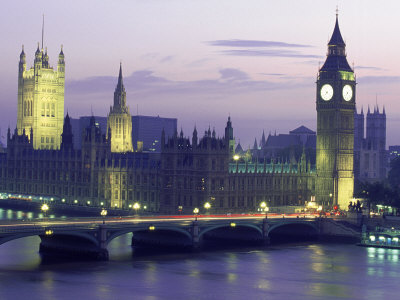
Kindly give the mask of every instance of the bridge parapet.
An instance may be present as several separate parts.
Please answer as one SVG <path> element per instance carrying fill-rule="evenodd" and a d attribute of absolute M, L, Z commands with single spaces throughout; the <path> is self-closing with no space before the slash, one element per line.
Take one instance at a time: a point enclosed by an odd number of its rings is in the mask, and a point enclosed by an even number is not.
<path fill-rule="evenodd" d="M 256 241 L 268 244 L 271 233 L 282 227 L 287 226 L 307 228 L 322 235 L 345 236 L 356 236 L 361 235 L 357 231 L 344 225 L 329 219 L 301 218 L 268 218 L 252 217 L 230 218 L 200 218 L 196 221 L 191 218 L 181 219 L 144 219 L 134 218 L 127 220 L 108 220 L 104 225 L 101 220 L 86 223 L 82 220 L 71 221 L 53 220 L 47 222 L 27 223 L 17 222 L 13 224 L 0 225 L 0 245 L 11 240 L 29 236 L 39 236 L 41 240 L 40 251 L 58 253 L 58 252 L 71 253 L 78 255 L 87 255 L 97 259 L 108 259 L 107 245 L 117 237 L 127 233 L 133 233 L 133 244 L 142 242 L 159 246 L 166 245 L 173 246 L 180 243 L 186 247 L 198 250 L 206 240 L 221 240 Z"/>

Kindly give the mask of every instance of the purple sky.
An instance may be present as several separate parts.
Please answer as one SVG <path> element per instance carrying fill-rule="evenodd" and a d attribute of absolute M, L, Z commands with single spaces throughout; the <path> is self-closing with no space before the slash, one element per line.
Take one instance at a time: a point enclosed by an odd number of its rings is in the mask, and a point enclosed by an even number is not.
<path fill-rule="evenodd" d="M 66 63 L 65 109 L 74 117 L 91 114 L 91 106 L 96 115 L 106 115 L 112 102 L 120 60 L 122 62 L 127 99 L 132 114 L 153 115 L 177 118 L 186 135 L 190 135 L 195 124 L 200 132 L 211 126 L 221 135 L 229 113 L 232 118 L 236 138 L 246 148 L 261 137 L 262 131 L 284 133 L 301 125 L 316 130 L 315 83 L 318 67 L 325 59 L 327 42 L 334 28 L 336 3 L 338 3 L 340 27 L 347 44 L 348 61 L 355 66 L 357 78 L 357 98 L 358 108 L 375 105 L 377 97 L 379 106 L 386 105 L 388 134 L 388 145 L 400 144 L 399 118 L 400 70 L 398 13 L 400 6 L 398 1 L 385 1 L 383 5 L 373 0 L 335 1 L 309 1 L 221 0 L 186 1 L 182 0 L 68 1 L 37 1 L 7 1 L 0 13 L 0 32 L 2 43 L 0 61 L 0 121 L 1 135 L 5 137 L 7 126 L 14 128 L 16 123 L 18 61 L 21 45 L 25 45 L 28 66 L 32 65 L 37 44 L 41 37 L 42 14 L 45 14 L 45 44 L 48 48 L 51 64 L 55 66 L 61 43 L 63 43 Z"/>

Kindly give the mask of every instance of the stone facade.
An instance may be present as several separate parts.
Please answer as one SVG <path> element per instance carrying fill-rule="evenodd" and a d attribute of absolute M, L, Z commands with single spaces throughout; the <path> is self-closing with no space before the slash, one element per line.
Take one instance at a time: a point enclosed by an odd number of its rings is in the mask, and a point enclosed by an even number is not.
<path fill-rule="evenodd" d="M 63 127 L 64 109 L 65 62 L 63 50 L 61 49 L 58 60 L 57 71 L 50 66 L 47 51 L 39 50 L 39 44 L 35 54 L 34 67 L 28 70 L 26 69 L 26 58 L 23 48 L 20 56 L 18 78 L 18 105 L 17 124 L 18 134 L 22 135 L 25 131 L 30 137 L 29 132 L 34 131 L 33 149 L 60 149 L 60 139 Z"/>

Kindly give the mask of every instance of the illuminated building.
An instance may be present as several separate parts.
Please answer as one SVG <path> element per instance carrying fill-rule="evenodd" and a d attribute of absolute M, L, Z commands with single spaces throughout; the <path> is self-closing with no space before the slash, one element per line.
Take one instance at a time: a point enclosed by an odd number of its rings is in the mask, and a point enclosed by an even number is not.
<path fill-rule="evenodd" d="M 126 104 L 126 92 L 123 84 L 122 71 L 122 66 L 120 65 L 119 75 L 118 79 L 118 83 L 114 93 L 114 105 L 110 107 L 110 111 L 107 118 L 107 138 L 111 140 L 111 152 L 120 152 L 124 153 L 133 151 L 132 140 L 132 123 L 131 116 L 129 112 L 129 108 Z"/>
<path fill-rule="evenodd" d="M 172 137 L 177 130 L 177 118 L 168 118 L 157 116 L 152 116 L 134 115 L 132 118 L 132 144 L 136 146 L 138 142 L 143 142 L 143 151 L 161 152 L 161 134 L 164 129 L 166 137 Z M 81 149 L 82 132 L 90 123 L 91 116 L 83 116 L 78 119 L 71 119 L 72 130 L 73 132 L 74 145 L 76 149 Z M 101 128 L 102 132 L 106 132 L 107 128 L 107 117 L 99 116 L 95 116 L 95 119 Z"/>
<path fill-rule="evenodd" d="M 336 22 L 333 34 L 328 44 L 328 51 L 326 60 L 319 72 L 317 80 L 317 97 L 316 101 L 317 117 L 316 172 L 317 170 L 315 192 L 317 202 L 328 206 L 338 205 L 344 210 L 353 197 L 354 183 L 353 165 L 354 145 L 354 117 L 356 93 L 356 83 L 353 70 L 349 65 L 346 58 L 346 46 L 340 32 L 337 14 L 336 16 Z"/>
<path fill-rule="evenodd" d="M 63 124 L 64 130 L 59 136 L 61 147 L 35 147 L 35 127 L 32 131 L 15 129 L 13 136 L 8 130 L 6 153 L 0 153 L 0 191 L 29 195 L 40 195 L 66 199 L 65 203 L 125 208 L 129 208 L 136 202 L 151 212 L 174 213 L 192 213 L 195 207 L 204 208 L 204 203 L 210 203 L 209 212 L 233 212 L 256 211 L 264 201 L 269 207 L 289 205 L 302 205 L 314 198 L 326 206 L 339 205 L 344 209 L 353 195 L 354 178 L 353 172 L 355 97 L 355 79 L 353 71 L 346 61 L 345 45 L 336 19 L 335 29 L 329 42 L 327 59 L 319 72 L 317 83 L 317 120 L 316 167 L 312 162 L 311 155 L 305 155 L 315 136 L 313 132 L 304 127 L 298 128 L 290 133 L 290 142 L 303 147 L 301 155 L 286 157 L 258 157 L 249 150 L 244 153 L 239 143 L 236 148 L 231 119 L 228 119 L 223 138 L 217 138 L 215 131 L 208 128 L 200 138 L 195 127 L 191 138 L 184 136 L 182 129 L 178 136 L 175 123 L 171 122 L 174 130 L 172 134 L 162 130 L 160 141 L 161 153 L 154 151 L 133 151 L 132 136 L 132 120 L 126 102 L 126 93 L 123 84 L 121 67 L 114 95 L 114 103 L 108 116 L 106 128 L 102 130 L 101 126 L 106 121 L 96 121 L 95 117 L 90 117 L 83 130 L 77 130 L 81 135 L 81 147 L 74 145 L 74 127 L 68 113 Z M 379 142 L 376 134 L 371 132 L 371 137 Z M 264 146 L 268 144 L 264 136 L 261 140 Z M 45 120 L 47 111 L 45 106 Z"/>
<path fill-rule="evenodd" d="M 33 145 L 34 149 L 60 149 L 60 139 L 63 127 L 64 111 L 64 93 L 65 69 L 64 54 L 62 48 L 59 54 L 57 68 L 55 71 L 50 65 L 47 50 L 43 51 L 43 47 L 40 51 L 39 44 L 35 54 L 34 66 L 27 70 L 26 63 L 26 58 L 23 47 L 20 56 L 18 78 L 18 102 L 17 127 L 19 135 L 26 134 L 30 138 L 30 132 L 33 131 Z"/>
<path fill-rule="evenodd" d="M 231 149 L 233 133 L 232 123 L 229 117 L 225 131 L 225 137 L 217 138 L 214 130 L 205 131 L 204 136 L 199 139 L 195 127 L 191 140 L 183 136 L 183 132 L 168 139 L 162 138 L 160 208 L 167 213 L 177 213 L 179 206 L 185 214 L 192 212 L 195 207 L 203 207 L 205 203 L 210 203 L 212 212 L 243 212 L 243 210 L 256 211 L 262 201 L 267 202 L 269 206 L 296 205 L 303 205 L 305 201 L 310 201 L 314 187 L 315 171 L 307 160 L 304 152 L 299 162 L 269 161 L 260 161 L 256 158 L 234 155 Z"/>

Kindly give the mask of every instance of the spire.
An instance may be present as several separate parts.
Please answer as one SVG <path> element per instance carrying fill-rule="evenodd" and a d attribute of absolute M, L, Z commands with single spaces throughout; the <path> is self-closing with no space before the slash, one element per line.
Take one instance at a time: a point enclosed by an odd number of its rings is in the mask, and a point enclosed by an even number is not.
<path fill-rule="evenodd" d="M 327 58 L 325 62 L 320 71 L 343 71 L 354 72 L 350 66 L 347 61 L 346 56 L 346 50 L 345 52 L 346 45 L 342 37 L 339 27 L 338 15 L 336 12 L 336 20 L 334 30 L 330 39 L 328 43 L 328 49 Z"/>
<path fill-rule="evenodd" d="M 20 54 L 20 58 L 21 60 L 25 58 L 24 45 L 22 45 L 22 49 Z"/>
<path fill-rule="evenodd" d="M 119 74 L 118 81 L 114 94 L 114 107 L 112 108 L 124 111 L 128 111 L 127 107 L 126 106 L 126 94 L 125 89 L 123 83 L 122 69 L 122 65 L 120 62 Z"/>
<path fill-rule="evenodd" d="M 382 111 L 383 115 L 387 114 L 385 112 L 385 106 L 383 104 L 383 113 Z"/>
<path fill-rule="evenodd" d="M 253 150 L 257 150 L 258 149 L 258 145 L 257 140 L 255 137 L 253 148 Z"/>
<path fill-rule="evenodd" d="M 339 27 L 338 18 L 338 8 L 336 11 L 336 18 L 335 27 L 331 38 L 328 44 L 330 46 L 341 46 L 345 47 L 346 46 L 341 34 Z"/>
<path fill-rule="evenodd" d="M 363 109 L 363 105 L 361 108 L 361 115 L 364 115 Z"/>
<path fill-rule="evenodd" d="M 117 89 L 122 90 L 124 89 L 123 83 L 122 68 L 122 63 L 120 62 L 119 76 L 118 81 Z"/>
<path fill-rule="evenodd" d="M 40 47 L 39 49 L 40 45 L 38 41 L 37 49 L 35 53 L 35 55 L 38 55 L 40 52 Z"/>
<path fill-rule="evenodd" d="M 368 109 L 367 114 L 370 114 L 370 106 L 368 104 Z"/>
<path fill-rule="evenodd" d="M 42 27 L 42 47 L 41 47 L 43 50 L 44 33 L 44 15 L 43 13 Z"/>
<path fill-rule="evenodd" d="M 261 145 L 259 146 L 264 147 L 265 143 L 265 133 L 263 128 L 263 134 L 261 138 Z"/>

